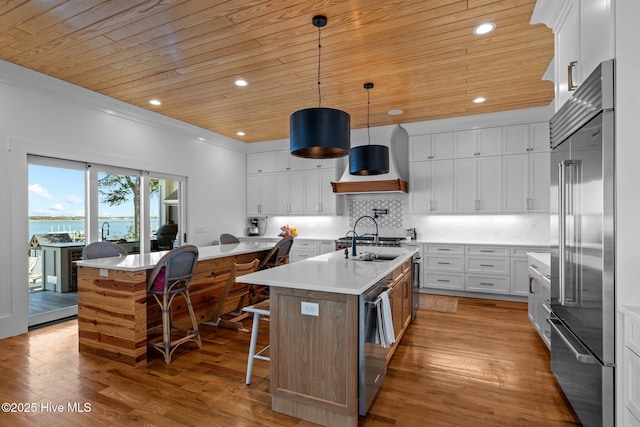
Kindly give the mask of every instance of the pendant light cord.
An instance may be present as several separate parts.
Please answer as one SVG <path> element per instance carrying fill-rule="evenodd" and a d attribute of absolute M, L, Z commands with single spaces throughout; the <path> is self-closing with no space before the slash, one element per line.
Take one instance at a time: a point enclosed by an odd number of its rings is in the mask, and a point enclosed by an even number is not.
<path fill-rule="evenodd" d="M 371 89 L 367 88 L 367 95 L 368 99 L 367 108 L 367 125 L 368 141 L 368 145 L 370 145 L 370 99 L 370 90 Z"/>
<path fill-rule="evenodd" d="M 320 74 L 321 66 L 320 68 L 321 52 L 321 28 L 322 27 L 318 26 L 318 67 L 317 72 L 318 76 L 317 81 L 318 85 L 318 89 L 319 109 L 321 106 L 321 93 L 320 84 L 321 86 L 320 78 Z"/>

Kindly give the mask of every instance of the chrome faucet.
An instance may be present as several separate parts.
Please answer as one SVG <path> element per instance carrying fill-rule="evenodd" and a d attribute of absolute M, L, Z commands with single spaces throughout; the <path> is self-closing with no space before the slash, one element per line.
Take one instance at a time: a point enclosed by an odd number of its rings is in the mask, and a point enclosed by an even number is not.
<path fill-rule="evenodd" d="M 378 245 L 378 237 L 379 229 L 378 224 L 375 218 L 367 215 L 365 215 L 360 217 L 355 221 L 353 229 L 349 231 L 353 233 L 352 238 L 352 256 L 357 256 L 356 243 L 357 234 L 356 231 L 356 226 L 358 225 L 359 221 L 365 218 L 369 218 L 374 222 L 376 229 L 374 236 L 374 245 Z"/>
<path fill-rule="evenodd" d="M 110 227 L 109 223 L 105 221 L 106 222 L 103 222 L 101 229 L 101 240 L 104 241 L 105 239 L 105 225 L 107 229 L 106 231 L 106 235 L 109 236 L 109 233 Z"/>

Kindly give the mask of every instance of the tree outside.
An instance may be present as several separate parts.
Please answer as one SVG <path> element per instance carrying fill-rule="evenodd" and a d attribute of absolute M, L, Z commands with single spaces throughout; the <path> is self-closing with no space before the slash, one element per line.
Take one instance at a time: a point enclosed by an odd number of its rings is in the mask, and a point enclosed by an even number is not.
<path fill-rule="evenodd" d="M 101 202 L 111 206 L 119 206 L 131 200 L 133 201 L 134 217 L 133 223 L 129 230 L 128 239 L 136 239 L 139 237 L 140 227 L 140 177 L 136 176 L 115 174 L 104 174 L 98 181 L 98 187 L 101 198 Z M 150 179 L 150 196 L 158 195 L 159 189 L 159 179 Z"/>

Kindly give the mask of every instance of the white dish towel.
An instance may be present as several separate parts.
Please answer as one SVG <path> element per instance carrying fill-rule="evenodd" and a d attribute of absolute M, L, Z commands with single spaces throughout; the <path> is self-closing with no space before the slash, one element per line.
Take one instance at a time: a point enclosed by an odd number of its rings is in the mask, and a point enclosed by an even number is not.
<path fill-rule="evenodd" d="M 395 334 L 394 330 L 389 297 L 388 296 L 388 291 L 384 291 L 379 295 L 380 299 L 377 309 L 377 339 L 382 347 L 387 348 L 395 342 Z"/>

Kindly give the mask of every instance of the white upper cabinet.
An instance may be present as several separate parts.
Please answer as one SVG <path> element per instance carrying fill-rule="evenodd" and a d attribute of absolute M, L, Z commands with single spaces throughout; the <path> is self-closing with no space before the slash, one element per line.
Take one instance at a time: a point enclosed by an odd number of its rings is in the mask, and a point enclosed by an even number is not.
<path fill-rule="evenodd" d="M 271 151 L 273 152 L 268 152 L 248 153 L 246 157 L 247 161 L 247 174 L 258 173 L 267 173 L 274 172 L 278 171 L 277 166 L 277 152 Z"/>
<path fill-rule="evenodd" d="M 454 189 L 453 164 L 453 160 L 440 160 L 412 162 L 410 166 L 411 170 L 410 179 L 410 208 L 412 212 L 419 213 L 453 213 L 453 207 Z"/>
<path fill-rule="evenodd" d="M 422 135 L 418 135 L 410 137 L 410 160 L 415 161 L 434 160 L 449 159 L 453 158 L 453 133 L 450 132 L 443 133 Z"/>
<path fill-rule="evenodd" d="M 498 128 L 487 128 L 485 129 L 476 130 L 474 129 L 454 132 L 454 158 L 461 158 L 502 155 L 502 137 L 499 135 Z"/>
<path fill-rule="evenodd" d="M 594 70 L 601 62 L 614 57 L 614 18 L 612 8 L 613 0 L 565 0 L 561 2 L 557 0 L 538 0 L 532 16 L 532 23 L 542 22 L 554 30 L 555 40 L 554 80 L 555 84 L 555 109 L 557 110 L 566 102 L 573 92 Z"/>
<path fill-rule="evenodd" d="M 529 123 L 529 152 L 546 152 L 550 151 L 550 130 L 548 122 Z"/>
<path fill-rule="evenodd" d="M 455 189 L 454 212 L 459 213 L 502 213 L 502 156 L 490 156 L 486 157 L 457 159 L 454 162 L 454 177 Z"/>
<path fill-rule="evenodd" d="M 549 138 L 549 127 L 548 122 L 538 122 L 540 123 L 523 124 L 503 127 L 503 152 L 505 155 L 529 153 L 534 152 L 545 152 L 550 151 Z"/>

